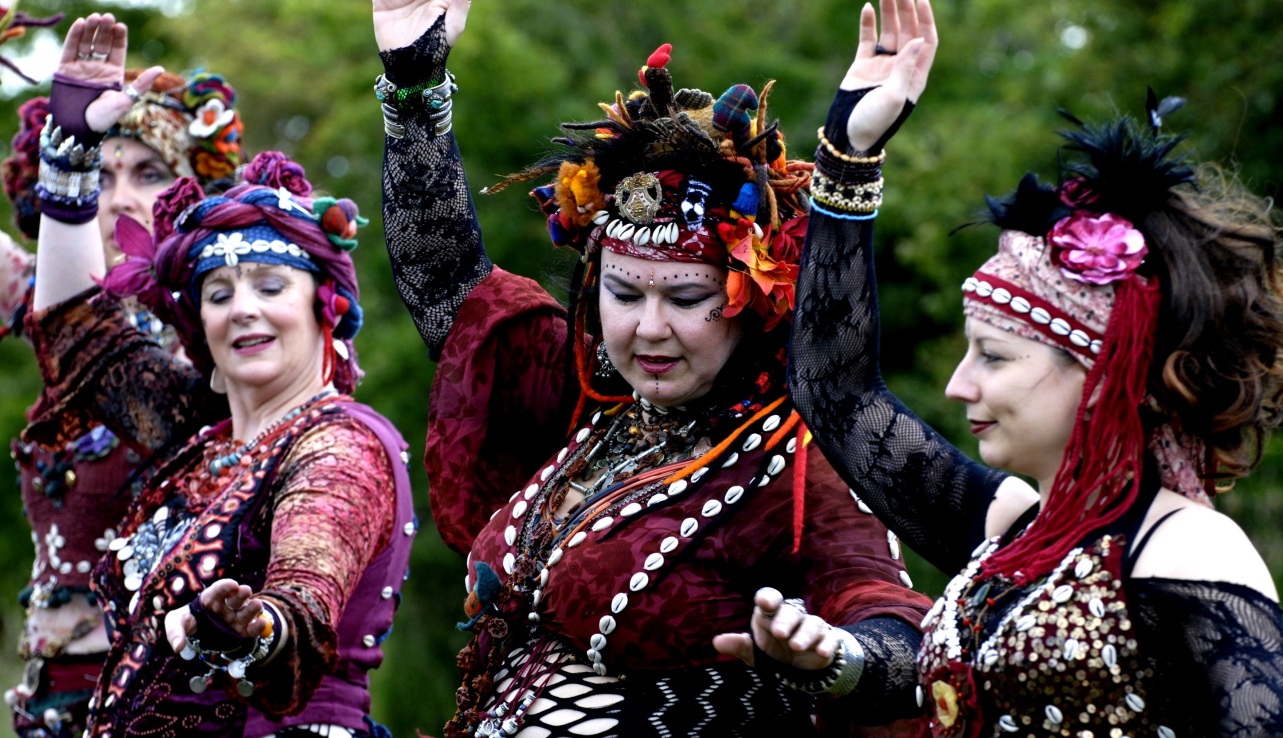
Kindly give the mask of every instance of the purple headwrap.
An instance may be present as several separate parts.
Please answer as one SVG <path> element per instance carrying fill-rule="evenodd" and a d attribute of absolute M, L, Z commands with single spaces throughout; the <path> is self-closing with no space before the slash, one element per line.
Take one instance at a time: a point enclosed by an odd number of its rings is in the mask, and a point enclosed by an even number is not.
<path fill-rule="evenodd" d="M 193 364 L 205 374 L 213 370 L 213 363 L 200 321 L 200 277 L 211 269 L 244 261 L 282 264 L 314 273 L 318 284 L 317 295 L 323 328 L 331 335 L 335 386 L 340 392 L 352 393 L 361 375 L 352 341 L 362 324 L 358 282 L 350 252 L 357 242 L 351 237 L 356 226 L 366 223 L 350 200 L 310 199 L 311 187 L 301 167 L 278 152 L 265 152 L 246 169 L 246 182 L 219 196 L 204 198 L 196 181 L 184 177 L 159 197 L 154 208 L 155 237 L 133 219 L 123 215 L 117 225 L 116 239 L 127 260 L 110 271 L 103 283 L 107 292 L 115 297 L 135 296 L 177 332 Z"/>

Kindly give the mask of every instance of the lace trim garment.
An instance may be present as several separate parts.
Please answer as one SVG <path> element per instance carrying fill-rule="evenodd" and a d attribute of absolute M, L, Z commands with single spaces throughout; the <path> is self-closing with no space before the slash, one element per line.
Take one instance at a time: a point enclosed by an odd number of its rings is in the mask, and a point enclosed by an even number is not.
<path fill-rule="evenodd" d="M 879 368 L 879 334 L 872 246 L 872 220 L 850 220 L 828 217 L 817 207 L 812 214 L 798 283 L 797 308 L 792 330 L 790 384 L 796 407 L 813 432 L 817 443 L 849 485 L 905 543 L 943 571 L 954 572 L 966 564 L 975 546 L 984 538 L 985 512 L 1005 474 L 972 461 L 911 412 L 884 385 Z"/>
<path fill-rule="evenodd" d="M 490 273 L 492 266 L 485 252 L 460 154 L 452 133 L 436 137 L 422 115 L 408 116 L 404 138 L 387 137 L 383 173 L 383 211 L 387 246 L 397 288 L 429 350 L 432 360 L 438 360 L 455 316 L 470 290 Z M 449 48 L 444 41 L 444 16 L 411 46 L 381 52 L 387 79 L 401 87 L 443 77 Z"/>
<path fill-rule="evenodd" d="M 973 461 L 910 412 L 883 384 L 878 365 L 878 322 L 872 248 L 872 221 L 836 218 L 813 209 L 799 280 L 791 349 L 790 378 L 794 400 L 827 457 L 856 492 L 909 545 L 942 570 L 954 572 L 966 564 L 975 545 L 983 539 L 985 513 L 1004 474 Z M 1172 702 L 1190 705 L 1191 717 L 1175 735 L 1254 737 L 1283 735 L 1283 649 L 1280 644 L 1283 620 L 1278 604 L 1249 589 L 1224 583 L 1129 578 L 1127 586 L 1142 652 L 1153 664 L 1156 689 L 1180 696 Z"/>
<path fill-rule="evenodd" d="M 1151 660 L 1155 692 L 1164 694 L 1172 708 L 1186 710 L 1185 721 L 1173 720 L 1177 736 L 1222 736 L 1228 738 L 1260 738 L 1283 735 L 1283 617 L 1278 604 L 1251 588 L 1223 582 L 1138 578 L 1128 581 L 1128 591 L 1140 645 Z"/>

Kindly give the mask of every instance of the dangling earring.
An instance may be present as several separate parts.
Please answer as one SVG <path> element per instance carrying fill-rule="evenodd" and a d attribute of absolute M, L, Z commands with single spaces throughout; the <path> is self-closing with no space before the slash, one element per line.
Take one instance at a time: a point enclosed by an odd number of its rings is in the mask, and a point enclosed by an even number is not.
<path fill-rule="evenodd" d="M 227 387 L 225 378 L 220 375 L 217 367 L 214 367 L 210 375 L 209 384 L 211 391 L 220 394 L 227 394 Z"/>
<path fill-rule="evenodd" d="M 617 371 L 615 367 L 610 360 L 604 341 L 601 341 L 596 348 L 596 356 L 599 366 L 595 372 L 595 376 L 601 378 L 605 378 L 610 376 Z"/>

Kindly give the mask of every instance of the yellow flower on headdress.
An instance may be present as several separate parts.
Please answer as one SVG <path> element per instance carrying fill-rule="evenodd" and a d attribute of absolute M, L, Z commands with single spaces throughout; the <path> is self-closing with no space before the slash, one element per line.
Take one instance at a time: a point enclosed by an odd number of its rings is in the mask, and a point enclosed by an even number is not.
<path fill-rule="evenodd" d="M 606 207 L 604 197 L 599 189 L 600 172 L 595 163 L 589 161 L 581 165 L 570 162 L 563 162 L 558 173 L 555 191 L 555 196 L 563 218 L 579 228 L 585 228 L 590 225 L 595 214 Z"/>

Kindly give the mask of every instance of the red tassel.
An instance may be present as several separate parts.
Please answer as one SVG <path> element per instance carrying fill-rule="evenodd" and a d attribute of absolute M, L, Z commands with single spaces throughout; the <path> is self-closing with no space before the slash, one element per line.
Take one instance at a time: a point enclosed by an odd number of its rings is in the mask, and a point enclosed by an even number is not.
<path fill-rule="evenodd" d="M 1086 378 L 1073 432 L 1043 509 L 1023 536 L 985 560 L 981 576 L 1003 574 L 1021 583 L 1033 581 L 1051 572 L 1073 548 L 1089 535 L 1120 518 L 1138 496 L 1147 438 L 1138 411 L 1145 399 L 1161 292 L 1156 277 L 1145 281 L 1135 275 L 1117 284 L 1114 304 L 1100 357 Z M 1100 390 L 1090 418 L 1086 418 L 1088 400 Z"/>
<path fill-rule="evenodd" d="M 792 553 L 799 553 L 804 524 L 806 466 L 807 462 L 807 438 L 809 434 L 804 422 L 799 422 L 797 426 L 797 445 L 794 457 L 793 482 L 793 542 Z"/>
<path fill-rule="evenodd" d="M 333 380 L 337 363 L 337 358 L 335 354 L 334 341 L 331 327 L 326 323 L 323 328 L 323 335 L 325 343 L 322 372 L 324 385 L 329 385 Z"/>

